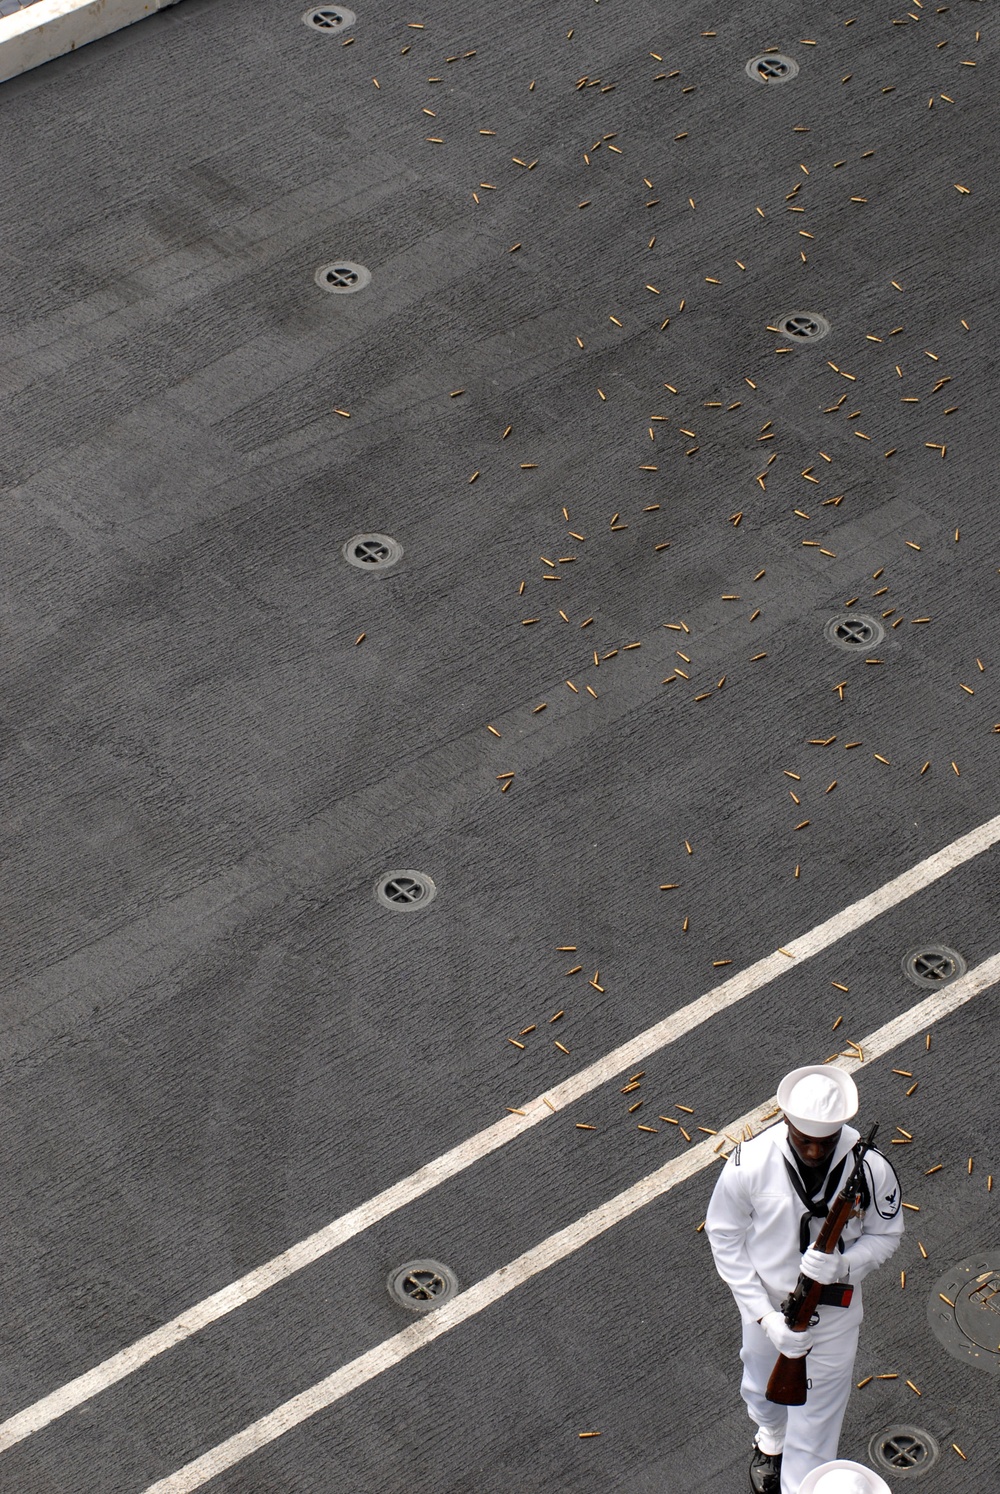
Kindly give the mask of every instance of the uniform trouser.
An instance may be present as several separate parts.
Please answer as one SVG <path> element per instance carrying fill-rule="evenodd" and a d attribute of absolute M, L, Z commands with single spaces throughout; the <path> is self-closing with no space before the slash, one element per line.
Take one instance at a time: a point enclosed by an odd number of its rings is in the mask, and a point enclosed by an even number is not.
<path fill-rule="evenodd" d="M 813 1328 L 813 1347 L 807 1357 L 808 1394 L 806 1405 L 785 1407 L 773 1404 L 765 1399 L 766 1386 L 778 1354 L 757 1323 L 745 1324 L 741 1357 L 744 1366 L 741 1393 L 753 1422 L 767 1431 L 780 1444 L 783 1436 L 781 1494 L 798 1494 L 801 1482 L 809 1471 L 837 1457 L 840 1434 L 851 1386 L 861 1316 L 850 1309 L 828 1309 L 821 1314 L 821 1322 Z M 849 1321 L 836 1321 L 841 1315 Z"/>

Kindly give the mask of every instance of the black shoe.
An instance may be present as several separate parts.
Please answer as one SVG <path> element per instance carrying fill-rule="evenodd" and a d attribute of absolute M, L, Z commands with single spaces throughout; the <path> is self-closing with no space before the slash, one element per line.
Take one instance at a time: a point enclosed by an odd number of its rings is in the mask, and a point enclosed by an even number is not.
<path fill-rule="evenodd" d="M 755 1494 L 780 1494 L 780 1474 L 782 1458 L 781 1454 L 767 1455 L 761 1452 L 755 1442 L 750 1467 L 750 1485 Z"/>

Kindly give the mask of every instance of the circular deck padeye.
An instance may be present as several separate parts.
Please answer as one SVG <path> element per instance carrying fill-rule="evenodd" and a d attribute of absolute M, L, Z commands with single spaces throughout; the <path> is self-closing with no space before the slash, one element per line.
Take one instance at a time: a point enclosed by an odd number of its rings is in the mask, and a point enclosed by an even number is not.
<path fill-rule="evenodd" d="M 375 886 L 376 897 L 382 905 L 394 911 L 413 911 L 426 907 L 435 896 L 437 889 L 432 879 L 420 871 L 408 869 L 385 874 Z"/>
<path fill-rule="evenodd" d="M 745 66 L 746 75 L 757 82 L 767 85 L 785 83 L 795 78 L 799 72 L 799 65 L 794 59 L 779 53 L 765 53 L 752 58 Z"/>
<path fill-rule="evenodd" d="M 938 1460 L 940 1449 L 936 1439 L 926 1430 L 910 1425 L 897 1424 L 887 1427 L 873 1436 L 869 1444 L 869 1456 L 878 1471 L 891 1474 L 893 1480 L 919 1477 L 927 1473 Z"/>
<path fill-rule="evenodd" d="M 343 7 L 325 5 L 312 7 L 302 15 L 303 23 L 328 35 L 348 30 L 356 24 L 357 17 L 353 12 Z"/>
<path fill-rule="evenodd" d="M 456 1274 L 447 1266 L 431 1259 L 421 1259 L 409 1262 L 393 1270 L 388 1277 L 387 1286 L 390 1294 L 395 1302 L 411 1311 L 425 1313 L 435 1309 L 459 1290 Z"/>
<path fill-rule="evenodd" d="M 794 344 L 803 344 L 817 341 L 826 336 L 831 330 L 831 323 L 819 313 L 808 311 L 793 311 L 777 318 L 769 327 L 790 340 Z"/>
<path fill-rule="evenodd" d="M 372 278 L 371 273 L 364 265 L 346 260 L 338 260 L 320 266 L 315 272 L 314 279 L 316 284 L 326 291 L 341 294 L 353 293 L 368 287 Z"/>
<path fill-rule="evenodd" d="M 885 636 L 885 629 L 880 621 L 866 614 L 854 613 L 843 613 L 832 617 L 824 626 L 824 636 L 826 640 L 847 651 L 854 652 L 863 652 L 879 644 Z"/>
<path fill-rule="evenodd" d="M 965 974 L 967 970 L 967 963 L 959 953 L 948 947 L 936 944 L 925 944 L 907 954 L 902 961 L 902 969 L 907 978 L 923 988 L 938 988 Z"/>
<path fill-rule="evenodd" d="M 928 1297 L 927 1317 L 935 1337 L 954 1358 L 995 1374 L 1000 1374 L 1000 1251 L 994 1251 L 960 1261 L 936 1281 Z"/>
<path fill-rule="evenodd" d="M 403 547 L 392 537 L 379 533 L 363 533 L 355 535 L 342 546 L 342 557 L 351 565 L 369 572 L 383 572 L 395 565 L 403 556 Z"/>

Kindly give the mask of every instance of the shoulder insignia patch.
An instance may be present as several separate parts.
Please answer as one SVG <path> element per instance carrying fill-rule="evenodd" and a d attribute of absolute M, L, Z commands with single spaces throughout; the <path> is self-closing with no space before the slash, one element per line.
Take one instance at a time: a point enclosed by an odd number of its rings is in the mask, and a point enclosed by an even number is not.
<path fill-rule="evenodd" d="M 868 1169 L 872 1185 L 871 1190 L 874 1206 L 881 1219 L 892 1220 L 901 1210 L 901 1193 L 898 1178 L 890 1161 L 880 1152 L 875 1153 L 884 1164 L 886 1174 L 880 1187 L 876 1186 L 875 1180 L 870 1168 Z"/>

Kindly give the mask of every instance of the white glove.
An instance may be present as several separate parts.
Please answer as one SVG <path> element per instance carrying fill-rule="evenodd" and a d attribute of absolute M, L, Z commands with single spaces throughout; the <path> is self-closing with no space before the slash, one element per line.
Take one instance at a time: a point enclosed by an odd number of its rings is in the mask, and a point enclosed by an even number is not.
<path fill-rule="evenodd" d="M 800 1332 L 794 1331 L 788 1327 L 781 1312 L 771 1311 L 761 1319 L 761 1327 L 776 1350 L 789 1358 L 803 1357 L 812 1347 L 812 1337 L 810 1329 Z"/>
<path fill-rule="evenodd" d="M 801 1273 L 816 1283 L 828 1285 L 838 1282 L 845 1268 L 838 1252 L 828 1254 L 810 1247 L 802 1255 L 800 1265 Z"/>

